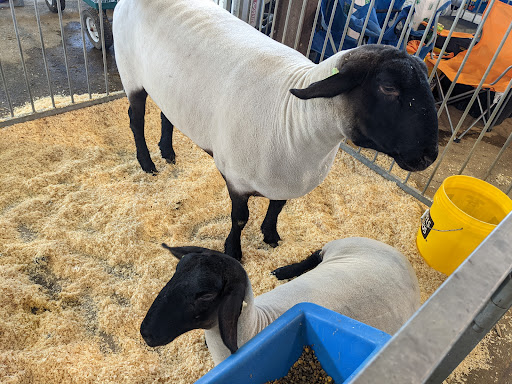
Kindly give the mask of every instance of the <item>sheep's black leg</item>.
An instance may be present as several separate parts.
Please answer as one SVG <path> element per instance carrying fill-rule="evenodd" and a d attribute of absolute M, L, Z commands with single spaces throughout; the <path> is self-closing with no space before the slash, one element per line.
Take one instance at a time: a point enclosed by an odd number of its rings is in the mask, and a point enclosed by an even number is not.
<path fill-rule="evenodd" d="M 248 202 L 248 195 L 241 195 L 230 189 L 228 184 L 228 190 L 232 203 L 232 209 L 231 213 L 232 227 L 230 233 L 225 242 L 225 253 L 240 261 L 242 256 L 241 245 L 241 233 L 247 222 L 249 217 Z"/>
<path fill-rule="evenodd" d="M 156 173 L 157 171 L 149 153 L 144 135 L 144 126 L 145 108 L 147 96 L 147 92 L 144 89 L 136 93 L 132 93 L 128 97 L 130 105 L 128 112 L 130 120 L 130 127 L 134 136 L 137 154 L 137 158 L 143 170 L 149 173 Z"/>
<path fill-rule="evenodd" d="M 264 236 L 264 242 L 272 246 L 272 247 L 276 247 L 281 239 L 277 231 L 277 222 L 278 216 L 283 208 L 287 200 L 270 200 L 269 206 L 264 220 L 261 226 L 261 230 Z"/>
<path fill-rule="evenodd" d="M 161 152 L 162 157 L 169 163 L 175 164 L 175 154 L 172 143 L 173 129 L 173 125 L 161 111 L 161 138 L 158 144 Z"/>
<path fill-rule="evenodd" d="M 307 271 L 312 269 L 316 267 L 322 260 L 321 250 L 318 250 L 311 255 L 303 261 L 286 266 L 281 267 L 271 272 L 274 275 L 280 280 L 289 279 L 294 277 L 299 276 Z"/>

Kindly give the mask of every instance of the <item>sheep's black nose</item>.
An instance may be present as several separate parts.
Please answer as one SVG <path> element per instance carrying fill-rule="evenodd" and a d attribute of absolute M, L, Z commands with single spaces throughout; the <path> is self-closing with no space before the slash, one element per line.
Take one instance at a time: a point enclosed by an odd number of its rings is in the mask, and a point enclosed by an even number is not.
<path fill-rule="evenodd" d="M 148 346 L 153 347 L 157 344 L 153 337 L 146 327 L 142 324 L 140 329 L 140 333 L 142 337 Z"/>
<path fill-rule="evenodd" d="M 147 345 L 151 347 L 155 347 L 159 345 L 156 340 L 155 340 L 149 335 L 142 335 L 142 332 L 141 334 L 142 336 Z"/>
<path fill-rule="evenodd" d="M 431 154 L 425 155 L 424 154 L 423 161 L 425 165 L 429 165 L 433 163 L 437 158 L 437 151 L 435 154 Z"/>

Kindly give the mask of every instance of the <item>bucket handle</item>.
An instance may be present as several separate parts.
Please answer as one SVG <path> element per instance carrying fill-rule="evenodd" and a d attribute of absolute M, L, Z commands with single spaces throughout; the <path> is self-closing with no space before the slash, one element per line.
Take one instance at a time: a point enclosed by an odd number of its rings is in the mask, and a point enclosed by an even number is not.
<path fill-rule="evenodd" d="M 447 229 L 443 230 L 434 228 L 433 229 L 434 223 L 430 215 L 430 211 L 428 208 L 421 217 L 420 219 L 421 223 L 421 231 L 424 238 L 426 240 L 428 233 L 432 230 L 440 232 L 447 232 L 458 231 L 463 230 L 463 227 L 455 229 Z"/>

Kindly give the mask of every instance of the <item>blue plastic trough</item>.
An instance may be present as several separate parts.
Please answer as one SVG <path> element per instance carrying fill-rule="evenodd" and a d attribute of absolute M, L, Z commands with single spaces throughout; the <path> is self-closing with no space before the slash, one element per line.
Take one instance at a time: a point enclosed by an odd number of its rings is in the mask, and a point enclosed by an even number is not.
<path fill-rule="evenodd" d="M 362 323 L 332 311 L 311 303 L 301 303 L 290 309 L 232 355 L 197 381 L 196 384 L 226 384 L 251 383 L 260 384 L 283 377 L 302 353 L 304 346 L 310 345 L 325 371 L 338 384 L 346 382 L 352 378 L 379 349 L 392 337 L 388 334 Z"/>

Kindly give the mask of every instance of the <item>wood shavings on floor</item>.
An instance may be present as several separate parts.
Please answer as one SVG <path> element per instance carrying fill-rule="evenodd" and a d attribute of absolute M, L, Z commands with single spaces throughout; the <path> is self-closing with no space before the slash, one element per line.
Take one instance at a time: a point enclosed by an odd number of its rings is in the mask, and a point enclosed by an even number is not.
<path fill-rule="evenodd" d="M 175 133 L 176 165 L 168 165 L 159 156 L 158 146 L 160 123 L 159 110 L 150 102 L 146 116 L 146 135 L 151 154 L 160 173 L 156 176 L 145 174 L 138 165 L 128 119 L 126 98 L 112 102 L 0 129 L 0 354 L 1 383 L 192 383 L 213 367 L 201 330 L 189 332 L 167 346 L 152 349 L 145 345 L 139 334 L 139 326 L 154 297 L 172 276 L 177 261 L 159 244 L 203 246 L 221 251 L 230 227 L 230 203 L 224 182 L 210 157 L 179 132 Z M 275 250 L 265 244 L 259 230 L 268 202 L 262 198 L 250 198 L 250 219 L 242 235 L 243 263 L 250 277 L 256 296 L 281 284 L 268 272 L 282 265 L 300 260 L 333 239 L 351 236 L 371 237 L 394 246 L 408 256 L 418 275 L 424 302 L 446 278 L 427 266 L 416 250 L 415 238 L 424 206 L 341 151 L 327 179 L 307 196 L 288 202 L 280 216 L 278 230 L 283 240 Z M 473 351 L 480 366 L 487 363 L 485 343 Z M 465 367 L 458 374 L 464 376 L 472 367 Z"/>

